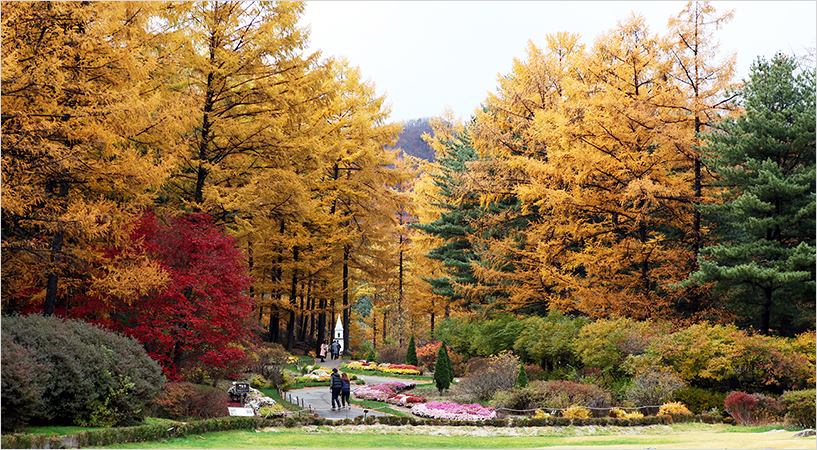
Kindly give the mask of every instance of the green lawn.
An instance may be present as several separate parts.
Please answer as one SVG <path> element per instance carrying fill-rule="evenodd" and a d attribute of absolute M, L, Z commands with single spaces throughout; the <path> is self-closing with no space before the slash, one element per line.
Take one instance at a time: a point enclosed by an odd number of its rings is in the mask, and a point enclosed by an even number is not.
<path fill-rule="evenodd" d="M 219 432 L 148 443 L 120 444 L 106 448 L 165 448 L 174 449 L 197 448 L 311 448 L 315 449 L 332 448 L 340 449 L 379 448 L 411 449 L 416 448 L 534 448 L 557 447 L 584 448 L 679 448 L 700 449 L 719 448 L 742 449 L 768 448 L 813 449 L 817 441 L 813 438 L 791 438 L 795 431 L 767 432 L 769 428 L 749 428 L 718 424 L 681 424 L 670 426 L 601 428 L 597 427 L 536 428 L 428 427 L 353 426 L 333 427 L 275 428 L 267 430 Z"/>

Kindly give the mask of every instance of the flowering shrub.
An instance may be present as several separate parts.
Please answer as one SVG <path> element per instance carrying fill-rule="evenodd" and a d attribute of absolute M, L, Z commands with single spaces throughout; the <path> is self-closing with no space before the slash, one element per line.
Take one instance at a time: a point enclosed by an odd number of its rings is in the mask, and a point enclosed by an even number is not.
<path fill-rule="evenodd" d="M 371 363 L 364 361 L 356 361 L 344 365 L 344 368 L 351 370 L 364 370 L 377 371 L 378 367 L 377 363 Z"/>
<path fill-rule="evenodd" d="M 299 360 L 299 358 L 295 356 L 288 356 L 286 359 L 286 363 L 289 364 L 294 364 L 298 362 Z"/>
<path fill-rule="evenodd" d="M 219 417 L 226 415 L 229 397 L 224 395 L 223 390 L 201 385 L 197 385 L 187 382 L 173 382 L 165 385 L 160 395 L 155 399 L 155 403 L 158 408 L 157 414 L 159 417 L 179 420 L 193 418 L 201 419 Z"/>
<path fill-rule="evenodd" d="M 279 416 L 285 415 L 286 410 L 280 403 L 272 406 L 264 406 L 260 408 L 257 413 L 264 417 Z"/>
<path fill-rule="evenodd" d="M 357 397 L 365 400 L 386 401 L 393 395 L 399 394 L 416 386 L 416 383 L 389 382 L 380 384 L 360 386 L 354 389 L 353 394 Z"/>
<path fill-rule="evenodd" d="M 380 364 L 363 361 L 357 361 L 343 365 L 345 369 L 352 370 L 357 370 L 378 371 L 386 373 L 390 373 L 414 375 L 421 375 L 422 373 L 416 366 L 401 364 L 394 364 L 384 363 Z"/>
<path fill-rule="evenodd" d="M 251 407 L 254 411 L 258 411 L 262 408 L 267 406 L 271 407 L 276 405 L 276 401 L 273 399 L 264 395 L 264 394 L 257 390 L 251 388 L 250 392 L 247 396 L 244 403 L 246 407 Z"/>
<path fill-rule="evenodd" d="M 325 382 L 330 380 L 331 373 L 328 369 L 322 368 L 318 366 L 307 366 L 308 373 L 303 376 L 294 378 L 296 382 Z"/>
<path fill-rule="evenodd" d="M 399 406 L 410 407 L 416 404 L 428 402 L 426 401 L 428 400 L 423 397 L 400 393 L 390 395 L 386 400 L 387 403 Z"/>
<path fill-rule="evenodd" d="M 544 370 L 540 367 L 536 365 L 525 365 L 524 368 L 527 377 L 529 381 L 542 380 L 546 379 L 546 374 Z"/>
<path fill-rule="evenodd" d="M 381 364 L 377 369 L 378 371 L 388 373 L 392 373 L 414 375 L 421 375 L 422 373 L 416 366 L 408 365 L 400 365 L 394 364 L 385 366 Z"/>
<path fill-rule="evenodd" d="M 658 415 L 692 415 L 692 413 L 683 403 L 677 402 L 670 402 L 664 404 L 660 406 L 659 410 Z"/>
<path fill-rule="evenodd" d="M 412 407 L 411 412 L 416 416 L 439 419 L 460 420 L 481 420 L 496 419 L 496 414 L 494 408 L 486 408 L 479 404 L 461 405 L 449 402 L 438 402 L 434 401 L 432 402 L 417 404 Z"/>

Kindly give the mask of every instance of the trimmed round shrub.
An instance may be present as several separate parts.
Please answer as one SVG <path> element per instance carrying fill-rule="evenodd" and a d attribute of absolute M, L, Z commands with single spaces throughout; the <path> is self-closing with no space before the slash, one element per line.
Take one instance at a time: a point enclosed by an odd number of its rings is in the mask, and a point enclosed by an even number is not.
<path fill-rule="evenodd" d="M 4 432 L 21 430 L 32 418 L 37 416 L 39 407 L 38 400 L 42 395 L 47 381 L 50 376 L 50 366 L 38 363 L 33 352 L 14 342 L 11 336 L 2 332 L 2 404 L 2 428 Z"/>
<path fill-rule="evenodd" d="M 813 428 L 816 426 L 815 419 L 817 413 L 815 405 L 815 396 L 817 396 L 817 390 L 813 389 L 804 390 L 790 391 L 783 394 L 780 399 L 786 409 L 785 418 L 791 423 L 806 428 Z"/>
<path fill-rule="evenodd" d="M 38 366 L 52 375 L 44 379 L 35 377 L 31 383 L 43 383 L 35 388 L 42 391 L 34 406 L 30 408 L 28 424 L 41 424 L 95 426 L 129 425 L 141 421 L 145 413 L 145 407 L 155 396 L 164 382 L 160 366 L 148 356 L 141 344 L 136 340 L 114 332 L 107 331 L 86 322 L 37 315 L 19 316 L 3 317 L 1 331 L 11 339 L 3 339 L 3 354 L 9 341 L 28 351 Z M 3 422 L 9 414 L 5 413 L 7 392 L 3 389 Z M 3 364 L 3 378 L 6 378 L 6 365 Z M 9 405 L 14 405 L 14 401 L 9 399 Z"/>

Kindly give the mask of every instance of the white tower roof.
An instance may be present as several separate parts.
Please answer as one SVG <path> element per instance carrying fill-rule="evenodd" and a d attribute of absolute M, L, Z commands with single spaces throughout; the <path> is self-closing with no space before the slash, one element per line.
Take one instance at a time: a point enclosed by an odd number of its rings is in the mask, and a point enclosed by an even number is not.
<path fill-rule="evenodd" d="M 341 321 L 341 317 L 339 315 L 337 321 L 335 328 L 336 331 L 341 330 L 341 331 L 344 329 Z"/>

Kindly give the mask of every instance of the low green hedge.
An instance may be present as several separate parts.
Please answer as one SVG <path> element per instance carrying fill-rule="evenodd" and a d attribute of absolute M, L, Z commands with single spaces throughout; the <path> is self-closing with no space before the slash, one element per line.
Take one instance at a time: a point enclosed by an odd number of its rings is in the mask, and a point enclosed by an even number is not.
<path fill-rule="evenodd" d="M 0 437 L 0 448 L 80 448 L 92 446 L 102 446 L 120 443 L 155 441 L 169 438 L 216 431 L 222 431 L 244 429 L 254 429 L 266 426 L 267 420 L 259 417 L 228 417 L 183 423 L 179 422 L 171 424 L 153 424 L 128 427 L 120 427 L 89 431 L 67 436 L 18 434 L 5 434 Z"/>
<path fill-rule="evenodd" d="M 209 432 L 270 427 L 326 426 L 355 424 L 403 426 L 432 425 L 445 425 L 491 427 L 584 426 L 644 426 L 688 422 L 721 423 L 721 416 L 705 415 L 678 416 L 650 416 L 634 419 L 602 418 L 574 419 L 561 417 L 514 419 L 503 419 L 460 421 L 391 416 L 358 416 L 353 419 L 334 420 L 314 417 L 295 418 L 291 417 L 267 419 L 259 417 L 234 417 L 210 419 L 185 423 L 155 424 L 88 431 L 70 436 L 11 434 L 1 436 L 0 448 L 80 448 L 92 446 L 102 446 L 120 443 L 154 441 L 176 437 L 200 434 Z"/>

